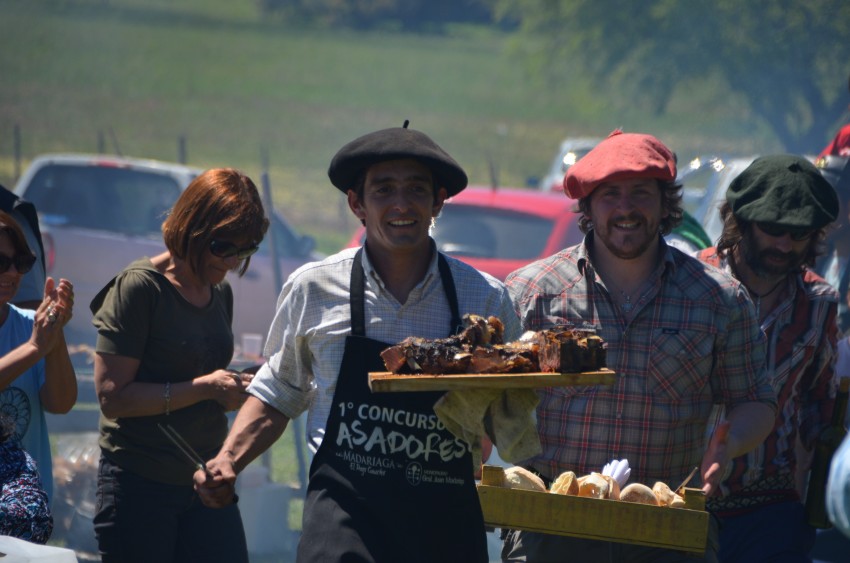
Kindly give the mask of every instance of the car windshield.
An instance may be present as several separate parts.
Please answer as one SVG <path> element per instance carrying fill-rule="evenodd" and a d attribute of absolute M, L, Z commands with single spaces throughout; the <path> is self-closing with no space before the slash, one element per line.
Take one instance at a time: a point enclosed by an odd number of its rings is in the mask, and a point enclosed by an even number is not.
<path fill-rule="evenodd" d="M 482 258 L 493 258 L 509 260 L 532 260 L 542 255 L 548 238 L 554 227 L 552 221 L 539 216 L 520 213 L 512 211 L 457 204 L 445 205 L 437 220 L 432 234 L 440 250 L 448 254 Z"/>
<path fill-rule="evenodd" d="M 33 179 L 27 192 L 27 199 L 33 202 L 47 225 L 64 225 L 153 237 L 161 237 L 160 227 L 168 210 L 179 195 L 181 190 L 177 180 L 168 175 L 123 168 L 100 166 L 81 166 L 56 164 L 42 168 Z"/>

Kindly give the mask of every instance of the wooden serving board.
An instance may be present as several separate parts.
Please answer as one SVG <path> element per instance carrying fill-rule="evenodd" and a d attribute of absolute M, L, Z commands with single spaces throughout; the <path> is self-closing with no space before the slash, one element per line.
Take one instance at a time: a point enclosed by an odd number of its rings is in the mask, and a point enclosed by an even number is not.
<path fill-rule="evenodd" d="M 703 509 L 661 507 L 611 500 L 606 500 L 514 489 L 479 484 L 478 493 L 486 525 L 493 527 L 515 529 L 598 540 L 641 545 L 700 553 L 704 552 L 708 536 L 709 514 Z M 702 490 L 685 489 L 686 503 L 689 495 L 702 496 Z M 700 506 L 698 501 L 692 505 Z"/>
<path fill-rule="evenodd" d="M 615 381 L 615 372 L 604 368 L 597 371 L 574 373 L 543 373 L 469 374 L 424 375 L 397 375 L 390 372 L 369 372 L 368 382 L 372 392 L 431 391 L 443 391 L 459 389 L 489 388 L 493 389 L 554 387 L 596 385 L 612 385 Z"/>

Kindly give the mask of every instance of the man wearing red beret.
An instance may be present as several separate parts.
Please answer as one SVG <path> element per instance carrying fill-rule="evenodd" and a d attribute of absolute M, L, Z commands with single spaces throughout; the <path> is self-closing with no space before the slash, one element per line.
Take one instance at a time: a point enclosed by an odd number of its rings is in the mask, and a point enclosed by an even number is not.
<path fill-rule="evenodd" d="M 701 470 L 689 486 L 701 486 L 707 494 L 714 494 L 722 469 L 729 460 L 754 448 L 769 433 L 775 418 L 776 397 L 765 376 L 765 345 L 753 305 L 745 289 L 733 278 L 667 245 L 663 237 L 682 219 L 681 186 L 675 184 L 676 168 L 674 154 L 654 136 L 616 131 L 569 169 L 564 182 L 567 195 L 578 200 L 584 242 L 512 273 L 505 281 L 525 330 L 539 330 L 558 325 L 593 326 L 607 344 L 608 367 L 618 374 L 615 385 L 542 389 L 537 414 L 542 453 L 522 463 L 549 481 L 570 470 L 580 476 L 599 471 L 611 460 L 627 459 L 632 472 L 629 481 L 653 486 L 658 480 L 677 487 L 696 466 Z M 562 561 L 565 553 L 574 561 L 716 561 L 716 528 L 712 526 L 703 558 L 658 548 L 512 530 L 506 534 L 502 555 L 505 561 Z M 706 445 L 705 430 L 714 403 L 725 405 L 729 413 L 728 422 L 716 431 Z"/>

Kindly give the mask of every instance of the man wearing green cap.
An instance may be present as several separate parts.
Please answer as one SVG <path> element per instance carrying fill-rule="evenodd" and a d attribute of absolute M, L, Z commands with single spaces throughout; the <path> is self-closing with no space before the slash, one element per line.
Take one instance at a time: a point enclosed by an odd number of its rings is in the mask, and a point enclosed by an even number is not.
<path fill-rule="evenodd" d="M 464 313 L 502 318 L 506 340 L 519 337 L 519 323 L 503 283 L 437 251 L 428 229 L 448 197 L 466 188 L 467 176 L 455 160 L 424 133 L 404 127 L 376 131 L 349 142 L 333 157 L 328 174 L 333 185 L 346 195 L 350 209 L 367 229 L 363 248 L 346 249 L 320 262 L 304 265 L 288 278 L 278 299 L 277 310 L 265 348 L 266 360 L 247 389 L 250 395 L 238 415 L 219 455 L 194 476 L 202 501 L 214 507 L 230 503 L 235 475 L 279 437 L 290 419 L 309 409 L 306 438 L 313 455 L 297 558 L 298 562 L 484 562 L 488 560 L 484 523 L 474 481 L 470 446 L 449 433 L 433 412 L 439 392 L 370 393 L 366 372 L 385 371 L 380 352 L 408 337 L 443 338 L 456 333 Z"/>
<path fill-rule="evenodd" d="M 720 211 L 725 225 L 716 247 L 701 251 L 699 258 L 727 271 L 743 283 L 755 303 L 762 329 L 767 337 L 768 375 L 779 401 L 774 429 L 757 449 L 732 460 L 719 487 L 722 494 L 709 499 L 707 506 L 721 521 L 719 560 L 733 562 L 782 561 L 809 561 L 816 531 L 807 523 L 800 494 L 805 488 L 802 477 L 810 462 L 808 454 L 819 434 L 829 424 L 838 382 L 833 372 L 837 330 L 837 292 L 812 270 L 826 226 L 837 218 L 838 201 L 834 188 L 807 159 L 791 155 L 760 156 L 732 182 Z M 713 424 L 723 421 L 724 412 L 718 407 Z"/>

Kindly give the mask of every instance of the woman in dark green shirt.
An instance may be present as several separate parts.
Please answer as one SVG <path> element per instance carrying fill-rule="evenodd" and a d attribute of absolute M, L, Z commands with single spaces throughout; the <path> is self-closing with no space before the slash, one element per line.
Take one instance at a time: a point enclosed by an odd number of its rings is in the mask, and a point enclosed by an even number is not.
<path fill-rule="evenodd" d="M 248 381 L 227 369 L 235 349 L 231 330 L 233 295 L 225 276 L 228 271 L 244 274 L 269 225 L 255 184 L 246 176 L 233 169 L 212 169 L 198 176 L 181 195 L 162 227 L 167 252 L 151 258 L 138 258 L 101 290 L 91 304 L 98 335 L 94 368 L 96 389 L 101 407 L 100 428 L 101 457 L 98 476 L 97 508 L 94 523 L 103 562 L 247 561 L 247 549 L 240 514 L 235 504 L 220 511 L 202 506 L 194 492 L 192 478 L 195 468 L 157 427 L 171 425 L 206 461 L 217 453 L 227 433 L 226 411 L 240 407 Z"/>

